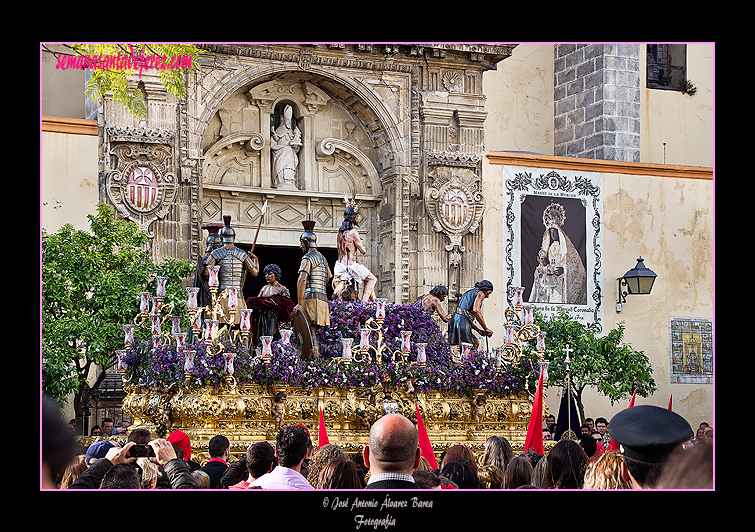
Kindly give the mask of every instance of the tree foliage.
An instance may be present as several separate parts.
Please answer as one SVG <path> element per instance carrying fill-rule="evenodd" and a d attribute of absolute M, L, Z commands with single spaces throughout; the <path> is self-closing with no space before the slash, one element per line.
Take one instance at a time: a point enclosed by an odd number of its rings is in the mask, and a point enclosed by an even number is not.
<path fill-rule="evenodd" d="M 91 75 L 85 90 L 87 96 L 95 100 L 101 100 L 106 94 L 110 94 L 113 100 L 122 103 L 136 118 L 145 118 L 147 111 L 143 94 L 139 86 L 141 75 L 146 71 L 157 72 L 162 84 L 169 93 L 180 100 L 186 98 L 186 71 L 197 69 L 197 59 L 203 51 L 190 44 L 129 44 L 121 43 L 99 44 L 89 44 L 75 44 L 70 47 L 72 54 L 88 60 Z M 124 61 L 120 65 L 110 66 L 96 60 L 101 57 L 123 57 Z M 136 62 L 127 63 L 126 59 L 138 58 Z M 191 57 L 191 61 L 182 61 L 178 58 Z M 175 58 L 179 59 L 178 63 L 171 63 Z M 148 57 L 148 61 L 141 60 Z"/>
<path fill-rule="evenodd" d="M 42 250 L 42 391 L 62 404 L 69 395 L 74 394 L 74 406 L 78 415 L 104 377 L 104 371 L 115 363 L 114 351 L 123 348 L 123 325 L 133 320 L 139 308 L 139 291 L 156 291 L 156 275 L 164 275 L 169 278 L 166 302 L 173 302 L 178 312 L 187 305 L 181 281 L 193 272 L 193 263 L 169 258 L 156 266 L 147 251 L 148 235 L 131 222 L 115 219 L 113 208 L 100 203 L 96 215 L 89 215 L 91 232 L 76 230 L 69 223 L 50 235 L 43 229 Z M 97 367 L 103 370 L 96 382 L 87 390 L 87 379 L 91 370 Z"/>
<path fill-rule="evenodd" d="M 562 311 L 558 316 L 547 321 L 537 315 L 536 322 L 546 334 L 546 359 L 550 361 L 548 369 L 549 385 L 567 388 L 566 355 L 564 350 L 567 344 L 574 351 L 570 353 L 569 375 L 572 393 L 575 398 L 582 420 L 585 418 L 582 394 L 586 388 L 593 387 L 601 394 L 608 397 L 612 405 L 618 401 L 632 396 L 636 389 L 638 395 L 646 397 L 656 391 L 656 386 L 652 376 L 652 369 L 648 357 L 641 351 L 637 351 L 627 344 L 623 343 L 625 330 L 623 322 L 603 336 L 599 337 L 580 323 L 571 319 L 566 311 Z"/>

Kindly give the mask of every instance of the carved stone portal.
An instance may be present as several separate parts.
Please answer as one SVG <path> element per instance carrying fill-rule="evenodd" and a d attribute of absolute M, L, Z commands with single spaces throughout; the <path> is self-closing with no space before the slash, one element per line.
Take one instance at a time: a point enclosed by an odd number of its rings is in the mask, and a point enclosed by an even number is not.
<path fill-rule="evenodd" d="M 439 283 L 461 291 L 472 286 L 483 272 L 480 220 L 483 208 L 480 181 L 486 111 L 482 74 L 510 56 L 515 44 L 198 44 L 203 51 L 195 69 L 187 73 L 187 97 L 179 101 L 164 91 L 157 74 L 145 74 L 139 82 L 149 112 L 140 124 L 107 96 L 101 110 L 101 200 L 111 202 L 121 214 L 151 232 L 154 259 L 173 257 L 195 260 L 204 237 L 202 225 L 230 215 L 236 223 L 237 243 L 251 245 L 261 218 L 260 206 L 268 202 L 257 243 L 258 248 L 297 250 L 302 220 L 310 217 L 317 222 L 319 246 L 334 250 L 347 195 L 358 202 L 364 218 L 359 231 L 369 246 L 367 255 L 358 258 L 379 278 L 377 292 L 392 302 L 409 302 Z M 280 127 L 290 122 L 293 143 L 283 175 L 275 170 L 275 151 L 282 137 Z"/>

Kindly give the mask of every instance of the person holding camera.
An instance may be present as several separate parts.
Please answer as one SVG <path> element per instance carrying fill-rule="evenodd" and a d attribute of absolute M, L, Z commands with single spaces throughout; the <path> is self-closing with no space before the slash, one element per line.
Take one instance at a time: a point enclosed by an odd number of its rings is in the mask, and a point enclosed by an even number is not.
<path fill-rule="evenodd" d="M 110 447 L 103 458 L 99 458 L 91 462 L 91 464 L 68 489 L 100 489 L 104 479 L 117 464 L 133 464 L 141 457 L 148 457 L 163 468 L 170 482 L 171 489 L 194 489 L 195 485 L 189 469 L 184 460 L 179 459 L 171 443 L 164 439 L 155 439 L 146 444 L 138 444 L 132 441 L 127 443 L 122 447 L 116 444 Z"/>

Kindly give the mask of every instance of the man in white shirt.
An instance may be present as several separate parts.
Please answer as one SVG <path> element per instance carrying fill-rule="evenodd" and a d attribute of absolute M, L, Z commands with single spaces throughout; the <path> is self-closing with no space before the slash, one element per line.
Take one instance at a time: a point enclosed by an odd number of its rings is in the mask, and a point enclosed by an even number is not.
<path fill-rule="evenodd" d="M 248 487 L 259 487 L 265 489 L 292 490 L 313 490 L 314 488 L 301 473 L 301 468 L 304 461 L 308 456 L 311 441 L 305 428 L 298 425 L 288 425 L 279 431 L 276 440 L 276 449 L 278 460 L 278 464 L 272 471 L 261 476 L 252 482 Z"/>

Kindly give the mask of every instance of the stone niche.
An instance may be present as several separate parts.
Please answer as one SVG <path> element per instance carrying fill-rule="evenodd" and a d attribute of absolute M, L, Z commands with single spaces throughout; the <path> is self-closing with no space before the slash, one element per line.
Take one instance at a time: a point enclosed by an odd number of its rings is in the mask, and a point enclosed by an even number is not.
<path fill-rule="evenodd" d="M 172 220 L 180 225 L 174 238 L 186 241 L 190 261 L 204 250 L 207 235 L 200 227 L 230 214 L 239 247 L 254 248 L 261 262 L 285 262 L 295 268 L 301 256 L 298 240 L 305 218 L 315 219 L 319 246 L 334 267 L 336 239 L 347 201 L 356 200 L 362 214 L 360 232 L 368 251 L 357 258 L 378 277 L 377 295 L 395 303 L 410 302 L 439 283 L 451 287 L 451 297 L 473 286 L 482 274 L 482 233 L 478 218 L 484 207 L 481 184 L 481 156 L 484 152 L 484 99 L 481 74 L 510 55 L 514 45 L 273 44 L 235 45 L 203 45 L 197 70 L 187 73 L 187 100 L 175 103 L 175 148 L 178 185 Z M 286 164 L 276 162 L 282 123 L 292 125 L 288 133 L 297 140 L 294 158 L 289 152 Z M 444 221 L 445 202 L 450 197 L 467 201 L 456 209 L 457 222 Z M 106 112 L 106 126 L 122 116 Z M 436 195 L 449 182 L 454 194 Z M 296 280 L 289 275 L 284 284 L 293 288 Z"/>

